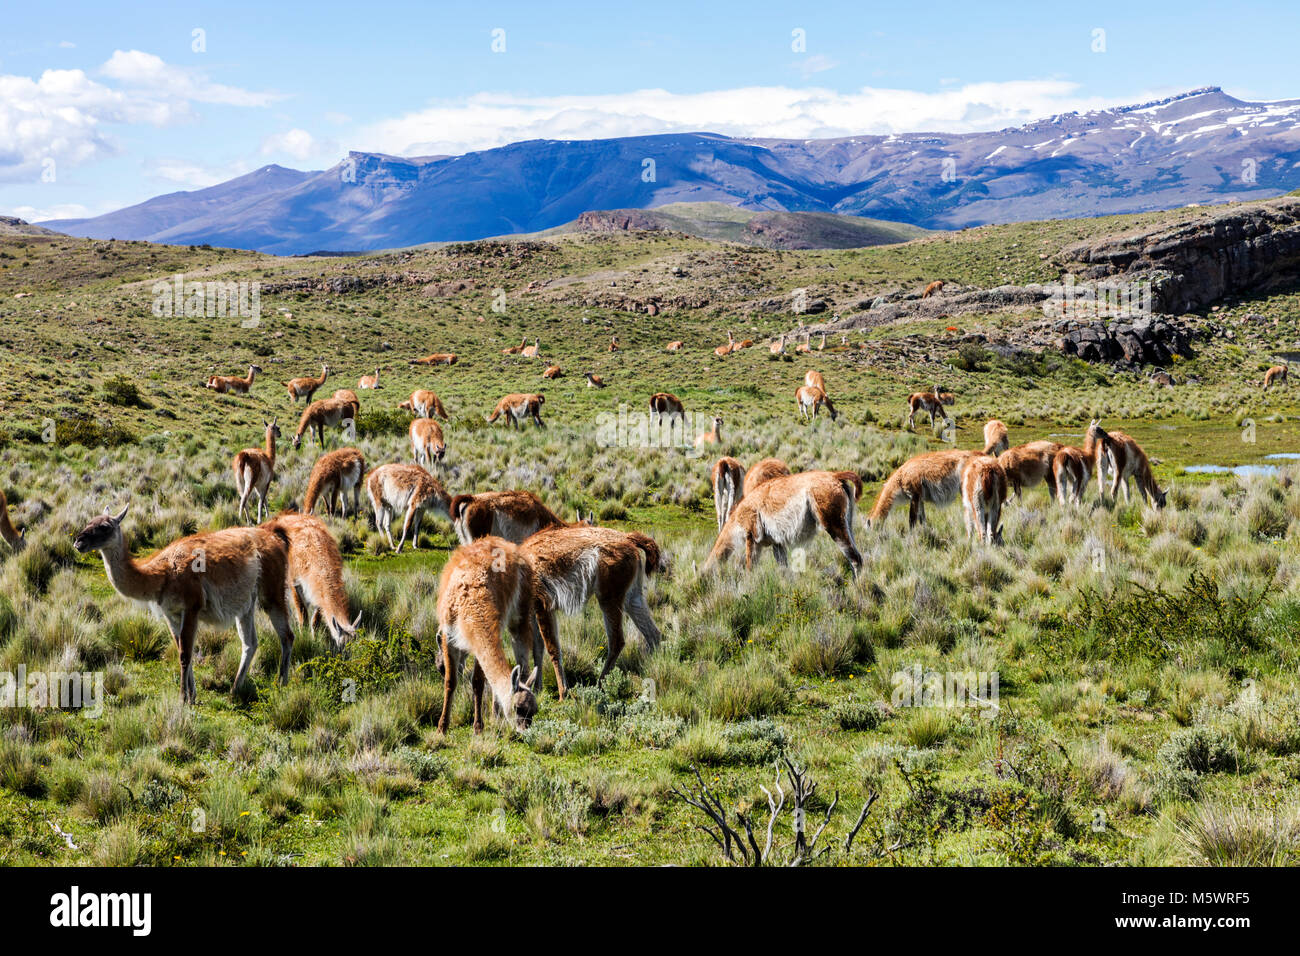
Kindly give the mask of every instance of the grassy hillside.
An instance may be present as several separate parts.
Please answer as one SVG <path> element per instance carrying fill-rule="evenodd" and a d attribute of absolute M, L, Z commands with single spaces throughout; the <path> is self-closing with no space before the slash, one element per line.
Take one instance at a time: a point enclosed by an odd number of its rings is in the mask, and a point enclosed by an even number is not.
<path fill-rule="evenodd" d="M 882 864 L 1295 863 L 1300 768 L 1294 629 L 1300 617 L 1300 491 L 1282 454 L 1300 452 L 1300 407 L 1285 389 L 1261 398 L 1256 385 L 1273 352 L 1296 341 L 1297 295 L 1228 303 L 1213 316 L 1237 337 L 1204 343 L 1171 390 L 1057 357 L 953 365 L 960 333 L 1024 320 L 997 314 L 928 329 L 926 356 L 904 360 L 894 346 L 914 326 L 884 327 L 805 356 L 774 358 L 763 345 L 799 320 L 780 304 L 801 288 L 836 312 L 891 289 L 918 289 L 932 278 L 983 286 L 1057 278 L 1054 257 L 1071 242 L 1195 215 L 1197 211 L 981 228 L 872 249 L 798 252 L 724 246 L 680 235 L 567 235 L 531 242 L 465 244 L 349 259 L 281 259 L 238 252 L 37 236 L 0 238 L 0 483 L 30 544 L 16 557 L 0 546 L 0 669 L 103 671 L 108 696 L 103 716 L 0 707 L 0 862 L 147 864 L 710 863 L 722 860 L 673 788 L 698 786 L 692 766 L 728 807 L 760 809 L 782 752 L 819 782 L 815 818 L 840 794 L 827 832 L 842 839 L 871 791 L 880 795 L 849 855 L 838 848 L 827 861 Z M 593 509 L 602 524 L 651 532 L 667 550 L 673 571 L 650 584 L 649 604 L 666 642 L 646 655 L 633 630 L 614 679 L 594 686 L 605 639 L 598 610 L 561 621 L 561 640 L 576 693 L 559 703 L 548 674 L 538 721 L 522 736 L 493 725 L 473 740 L 464 684 L 449 737 L 434 732 L 443 692 L 433 663 L 435 578 L 455 541 L 445 521 L 426 522 L 420 552 L 391 556 L 365 521 L 330 520 L 346 554 L 348 587 L 364 631 L 344 660 L 328 659 L 322 634 L 297 641 L 290 686 L 274 685 L 276 649 L 265 620 L 252 693 L 230 700 L 238 643 L 232 632 L 201 632 L 198 708 L 180 708 L 175 651 L 161 626 L 112 592 L 97 556 L 76 556 L 69 536 L 107 505 L 133 505 L 124 527 L 139 554 L 185 533 L 237 523 L 229 459 L 277 415 L 288 439 L 298 413 L 280 383 L 328 364 L 336 370 L 323 395 L 380 366 L 381 389 L 365 393 L 357 443 L 372 464 L 409 458 L 400 401 L 415 387 L 434 388 L 449 409 L 448 457 L 437 475 L 450 492 L 529 487 L 566 515 Z M 692 413 L 724 416 L 721 448 L 747 464 L 774 454 L 798 468 L 855 469 L 865 476 L 864 515 L 889 470 L 942 437 L 903 429 L 907 394 L 938 379 L 958 395 L 956 444 L 973 447 L 988 416 L 1007 422 L 1013 442 L 1081 434 L 1090 417 L 1135 436 L 1151 454 L 1172 506 L 1158 513 L 1135 504 L 1061 509 L 1038 487 L 1005 511 L 1003 549 L 968 545 L 957 508 L 930 510 L 931 525 L 909 534 L 903 514 L 856 532 L 866 569 L 849 582 L 824 535 L 783 571 L 768 558 L 752 571 L 698 572 L 715 532 L 707 454 L 606 439 L 601 426 L 661 389 L 677 393 Z M 153 282 L 173 276 L 261 282 L 261 319 L 154 316 Z M 894 692 L 917 665 L 924 671 L 998 673 L 999 708 L 901 706 Z M 513 390 L 544 391 L 547 429 L 513 432 L 482 421 L 498 396 Z M 823 371 L 841 418 L 800 424 L 792 395 L 808 367 Z M 318 448 L 281 448 L 271 506 L 298 502 Z M 210 374 L 241 374 L 253 363 L 265 370 L 249 396 L 219 396 L 200 386 Z M 543 383 L 543 363 L 500 354 L 526 336 L 567 374 Z M 1262 478 L 1185 472 L 1188 465 L 1283 465 Z M 604 304 L 653 292 L 666 304 L 654 317 Z M 760 345 L 722 360 L 711 354 L 729 330 Z M 412 368 L 407 359 L 440 350 L 461 355 L 452 368 Z M 598 372 L 610 387 L 586 389 L 581 372 Z"/>

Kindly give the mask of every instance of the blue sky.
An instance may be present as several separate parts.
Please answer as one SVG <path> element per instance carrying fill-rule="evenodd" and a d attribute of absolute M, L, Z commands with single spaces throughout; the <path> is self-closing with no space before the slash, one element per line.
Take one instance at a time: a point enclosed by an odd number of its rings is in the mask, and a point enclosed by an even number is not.
<path fill-rule="evenodd" d="M 932 2 L 774 3 L 755 2 L 533 3 L 260 2 L 104 4 L 100 3 L 8 4 L 0 37 L 0 211 L 30 219 L 97 214 L 165 192 L 206 186 L 274 162 L 298 168 L 326 168 L 352 148 L 408 154 L 457 153 L 529 138 L 580 138 L 703 129 L 738 135 L 806 137 L 923 130 L 963 131 L 1012 125 L 1055 112 L 1129 103 L 1213 83 L 1244 99 L 1300 98 L 1294 39 L 1300 35 L 1300 3 L 1102 2 L 1089 4 Z M 504 30 L 504 51 L 493 52 L 493 30 Z"/>

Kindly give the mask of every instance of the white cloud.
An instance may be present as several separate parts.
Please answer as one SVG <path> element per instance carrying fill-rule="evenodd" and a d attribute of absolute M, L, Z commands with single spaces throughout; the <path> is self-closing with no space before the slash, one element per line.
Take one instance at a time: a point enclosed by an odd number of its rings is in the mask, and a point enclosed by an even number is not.
<path fill-rule="evenodd" d="M 157 57 L 137 51 L 116 51 L 100 72 L 112 85 L 91 78 L 83 70 L 45 70 L 38 79 L 16 75 L 0 75 L 0 182 L 34 182 L 39 180 L 45 160 L 54 160 L 57 166 L 76 166 L 104 159 L 118 151 L 108 128 L 117 125 L 163 126 L 195 118 L 192 102 L 262 107 L 275 98 L 271 93 L 254 93 L 210 82 L 201 75 L 170 66 Z"/>
<path fill-rule="evenodd" d="M 798 56 L 793 64 L 794 69 L 805 78 L 834 68 L 839 65 L 837 61 L 821 54 Z"/>
<path fill-rule="evenodd" d="M 159 181 L 189 188 L 204 188 L 230 179 L 250 171 L 252 165 L 244 161 L 239 161 L 217 166 L 210 166 L 179 158 L 162 158 L 147 162 L 144 167 L 152 177 Z"/>
<path fill-rule="evenodd" d="M 794 139 L 911 132 L 974 132 L 1014 126 L 1062 112 L 1103 108 L 1152 97 L 1151 91 L 1112 101 L 1080 95 L 1078 84 L 1054 79 L 967 84 L 935 93 L 866 87 L 848 94 L 825 88 L 756 87 L 683 94 L 659 90 L 642 90 L 621 94 L 532 97 L 484 93 L 374 123 L 361 132 L 356 148 L 406 155 L 467 152 L 529 139 L 583 139 L 678 132 L 709 131 L 733 136 Z"/>
<path fill-rule="evenodd" d="M 299 160 L 306 160 L 320 152 L 320 146 L 309 132 L 300 128 L 296 128 L 266 137 L 261 146 L 262 155 L 285 154 Z"/>
<path fill-rule="evenodd" d="M 148 91 L 155 95 L 196 102 L 247 107 L 264 107 L 282 98 L 278 93 L 256 92 L 211 82 L 202 73 L 168 64 L 158 56 L 136 50 L 126 51 L 116 50 L 101 69 L 101 73 L 128 88 Z"/>

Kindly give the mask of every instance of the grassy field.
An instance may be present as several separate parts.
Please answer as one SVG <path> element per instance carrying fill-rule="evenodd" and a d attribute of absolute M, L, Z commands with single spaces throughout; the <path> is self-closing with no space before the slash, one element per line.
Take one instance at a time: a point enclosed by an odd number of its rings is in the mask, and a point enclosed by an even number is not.
<path fill-rule="evenodd" d="M 720 864 L 724 857 L 697 825 L 708 821 L 673 791 L 704 786 L 764 829 L 777 760 L 785 754 L 819 784 L 807 810 L 814 829 L 839 793 L 824 839 L 826 864 L 1295 864 L 1300 833 L 1300 693 L 1295 686 L 1300 598 L 1300 488 L 1284 455 L 1300 452 L 1300 406 L 1285 388 L 1261 398 L 1257 385 L 1276 350 L 1296 347 L 1297 294 L 1226 303 L 1212 314 L 1235 338 L 1207 340 L 1175 369 L 1177 389 L 1058 357 L 984 361 L 977 372 L 953 366 L 959 334 L 1024 319 L 997 315 L 928 329 L 926 357 L 906 360 L 890 343 L 917 328 L 884 326 L 801 356 L 772 357 L 764 345 L 797 322 L 787 303 L 798 288 L 844 315 L 863 299 L 937 279 L 977 287 L 1057 278 L 1059 250 L 1075 241 L 1199 214 L 1180 212 L 983 228 L 861 251 L 785 252 L 721 245 L 677 235 L 563 236 L 541 242 L 456 245 L 351 259 L 281 259 L 225 250 L 41 237 L 0 239 L 0 483 L 30 543 L 19 556 L 0 548 L 0 671 L 103 671 L 107 700 L 97 720 L 72 711 L 0 708 L 0 863 L 184 864 Z M 237 701 L 228 694 L 239 656 L 233 632 L 200 632 L 199 706 L 180 706 L 176 654 L 162 625 L 112 592 L 97 555 L 76 556 L 70 536 L 107 506 L 133 506 L 124 528 L 138 555 L 188 532 L 237 524 L 230 460 L 276 415 L 285 433 L 271 494 L 273 509 L 298 503 L 319 448 L 287 448 L 298 413 L 280 382 L 333 367 L 323 396 L 380 367 L 381 389 L 363 394 L 357 442 L 371 465 L 410 457 L 399 402 L 418 386 L 435 389 L 452 415 L 439 477 L 450 493 L 529 487 L 565 516 L 592 509 L 602 524 L 653 533 L 673 567 L 650 585 L 650 607 L 667 640 L 653 656 L 632 636 L 615 675 L 595 686 L 604 640 L 598 609 L 561 622 L 574 694 L 558 703 L 548 674 L 537 721 L 522 735 L 492 725 L 474 740 L 464 689 L 448 738 L 434 731 L 443 691 L 434 665 L 436 576 L 455 542 L 449 524 L 427 521 L 419 553 L 388 554 L 366 521 L 333 520 L 364 631 L 343 659 L 326 656 L 323 634 L 297 641 L 290 685 L 275 685 L 275 642 L 264 620 L 254 688 Z M 822 536 L 788 569 L 698 571 L 715 533 L 707 454 L 605 440 L 602 424 L 667 389 L 701 417 L 724 416 L 722 451 L 749 463 L 774 454 L 797 468 L 857 469 L 864 477 L 863 515 L 885 475 L 913 453 L 947 446 L 938 434 L 905 431 L 906 395 L 939 380 L 957 394 L 955 444 L 975 447 L 988 416 L 1008 422 L 1013 443 L 1048 436 L 1076 442 L 1093 416 L 1143 442 L 1171 506 L 1157 513 L 1135 504 L 1061 509 L 1039 487 L 1005 512 L 1002 549 L 968 545 L 957 509 L 931 510 L 931 525 L 908 534 L 904 515 L 856 531 L 866 570 L 846 582 L 835 547 Z M 261 282 L 261 319 L 154 316 L 153 283 L 173 276 Z M 998 674 L 998 707 L 905 706 L 896 695 L 916 670 Z M 483 422 L 499 395 L 541 390 L 547 429 L 513 431 Z M 823 372 L 841 418 L 800 424 L 792 393 L 810 366 Z M 200 385 L 210 374 L 243 374 L 252 363 L 265 370 L 248 396 L 217 395 Z M 500 354 L 527 336 L 566 376 L 544 383 L 541 362 Z M 1185 472 L 1188 466 L 1279 465 L 1261 476 Z M 729 330 L 759 346 L 723 359 L 711 354 Z M 441 350 L 460 354 L 452 368 L 410 367 L 408 359 Z M 664 304 L 658 315 L 624 311 L 609 303 L 651 295 Z M 789 803 L 776 829 L 776 860 L 792 853 Z M 879 794 L 849 851 L 842 843 L 870 794 Z M 586 389 L 582 372 L 598 372 L 610 387 Z"/>

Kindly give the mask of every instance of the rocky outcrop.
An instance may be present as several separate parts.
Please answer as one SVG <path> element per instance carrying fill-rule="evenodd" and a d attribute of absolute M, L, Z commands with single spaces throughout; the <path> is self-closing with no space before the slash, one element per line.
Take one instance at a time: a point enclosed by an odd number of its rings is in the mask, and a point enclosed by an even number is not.
<path fill-rule="evenodd" d="M 1192 345 L 1194 334 L 1190 328 L 1161 316 L 1129 323 L 1085 322 L 1074 320 L 1059 320 L 1051 326 L 1057 337 L 1053 344 L 1064 353 L 1092 362 L 1120 362 L 1130 366 L 1150 365 L 1163 366 L 1171 363 L 1175 354 L 1189 359 L 1193 354 Z"/>
<path fill-rule="evenodd" d="M 630 209 L 618 210 L 594 210 L 581 213 L 574 224 L 575 231 L 584 232 L 607 233 L 633 231 L 661 231 L 667 229 L 661 218 L 650 212 Z"/>
<path fill-rule="evenodd" d="M 1123 278 L 1127 281 L 1151 280 L 1156 312 L 1181 313 L 1203 309 L 1227 296 L 1252 295 L 1296 281 L 1300 274 L 1300 198 L 1284 197 L 1275 200 L 1245 204 L 1221 210 L 1207 209 L 1203 215 L 1167 229 L 1085 242 L 1063 249 L 1062 258 L 1068 269 L 1086 281 Z"/>

